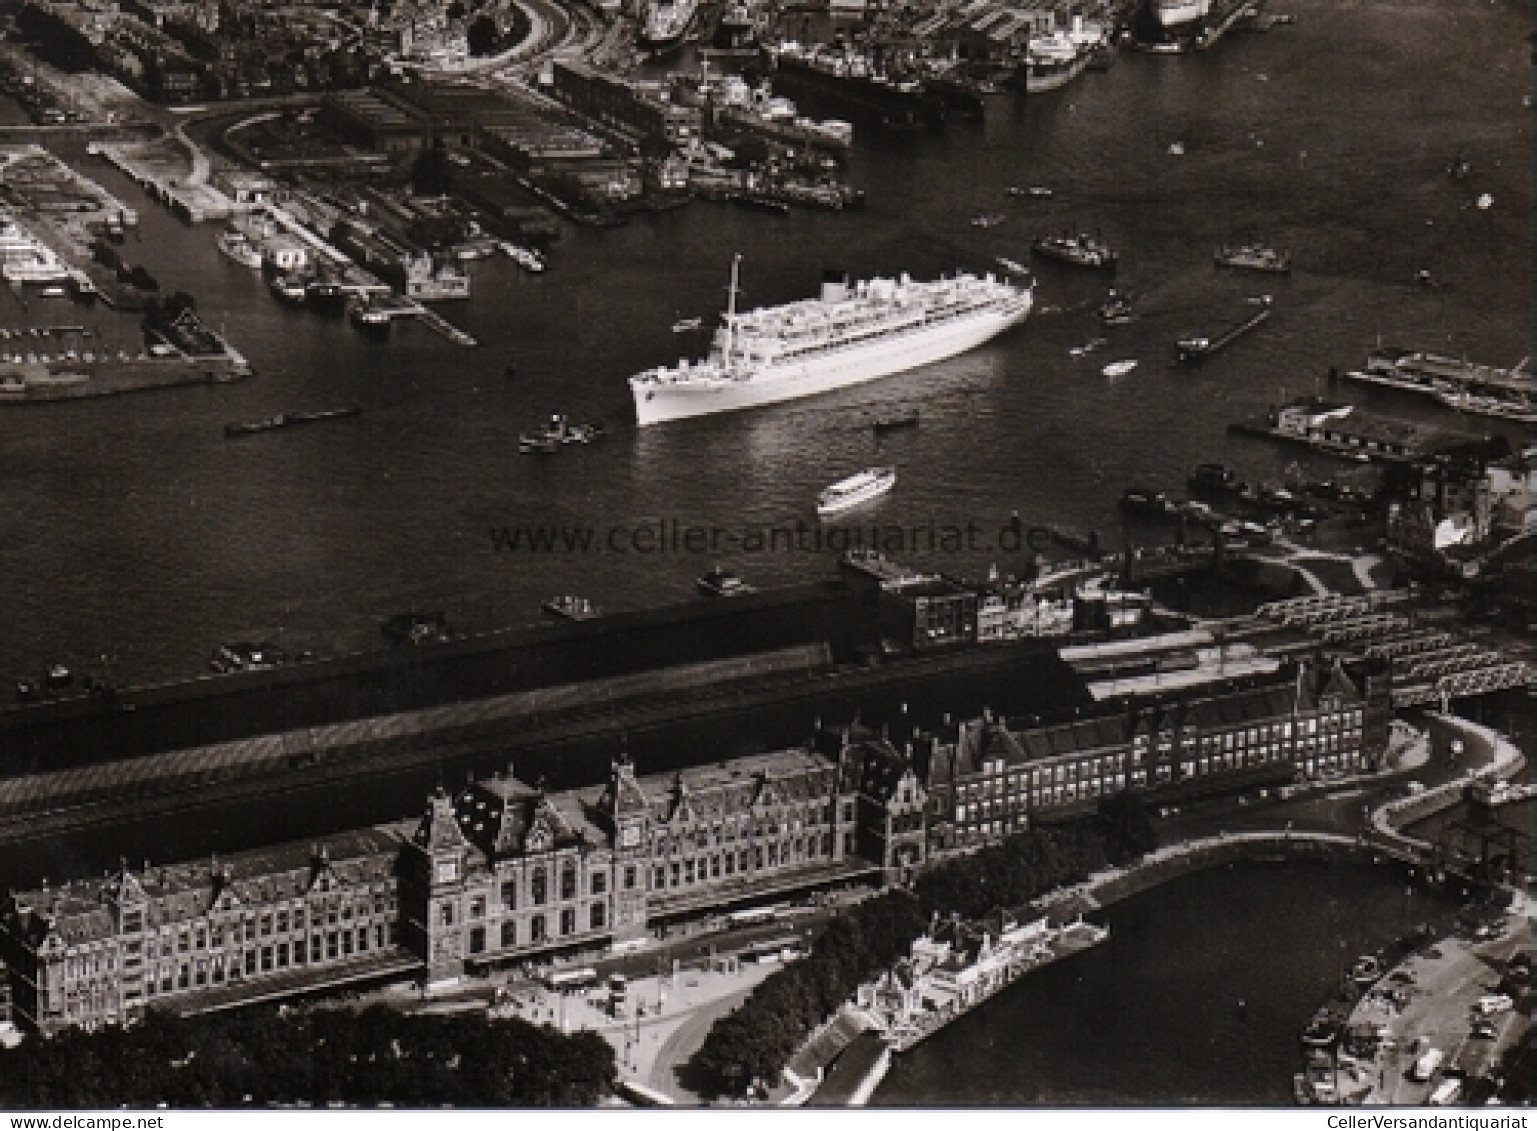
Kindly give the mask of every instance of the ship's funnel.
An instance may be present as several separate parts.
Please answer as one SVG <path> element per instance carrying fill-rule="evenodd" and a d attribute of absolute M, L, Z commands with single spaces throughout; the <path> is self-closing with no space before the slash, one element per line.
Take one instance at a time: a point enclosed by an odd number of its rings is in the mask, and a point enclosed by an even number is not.
<path fill-rule="evenodd" d="M 836 303 L 845 300 L 848 296 L 848 278 L 846 274 L 836 270 L 829 270 L 824 272 L 820 298 L 823 303 Z"/>

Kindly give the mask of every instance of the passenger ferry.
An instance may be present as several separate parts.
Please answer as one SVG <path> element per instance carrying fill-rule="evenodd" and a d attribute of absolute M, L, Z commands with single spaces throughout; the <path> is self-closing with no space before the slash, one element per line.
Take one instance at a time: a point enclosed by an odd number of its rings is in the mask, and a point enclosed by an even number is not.
<path fill-rule="evenodd" d="M 820 297 L 738 314 L 740 255 L 733 260 L 727 310 L 708 359 L 648 370 L 629 378 L 639 426 L 770 404 L 839 389 L 941 361 L 977 347 L 1022 321 L 1032 308 L 1032 288 L 988 274 L 981 277 L 967 272 L 925 283 L 904 274 L 897 278 L 877 278 L 850 285 L 840 272 L 825 276 Z"/>
<path fill-rule="evenodd" d="M 888 466 L 867 469 L 837 482 L 820 493 L 816 507 L 819 518 L 838 514 L 868 502 L 890 491 L 896 483 L 896 470 Z"/>

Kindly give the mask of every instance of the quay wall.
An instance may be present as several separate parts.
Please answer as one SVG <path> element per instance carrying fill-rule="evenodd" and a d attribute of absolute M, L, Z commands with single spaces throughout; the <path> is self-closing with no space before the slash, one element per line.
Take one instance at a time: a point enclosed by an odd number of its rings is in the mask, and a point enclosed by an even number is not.
<path fill-rule="evenodd" d="M 1067 901 L 1073 911 L 1106 907 L 1192 873 L 1232 863 L 1254 861 L 1340 859 L 1362 851 L 1358 838 L 1338 834 L 1294 832 L 1289 835 L 1282 832 L 1236 834 L 1173 846 L 1157 853 L 1126 871 L 1097 880 L 1092 878 Z M 1048 909 L 1062 911 L 1061 905 L 1051 903 Z"/>
<path fill-rule="evenodd" d="M 55 770 L 466 701 L 478 698 L 806 644 L 827 643 L 839 661 L 851 657 L 858 645 L 876 638 L 873 612 L 842 584 L 828 583 L 758 595 L 607 616 L 588 621 L 514 628 L 432 644 L 409 645 L 261 670 L 218 675 L 0 708 L 0 778 Z"/>
<path fill-rule="evenodd" d="M 442 744 L 523 729 L 628 702 L 661 702 L 699 688 L 717 689 L 778 676 L 809 678 L 832 667 L 826 645 L 810 645 L 784 650 L 507 695 L 468 704 L 339 723 L 124 760 L 107 766 L 85 767 L 0 780 L 0 818 L 149 789 L 161 791 L 300 768 L 326 761 L 364 758 L 403 749 L 414 739 L 429 735 Z"/>

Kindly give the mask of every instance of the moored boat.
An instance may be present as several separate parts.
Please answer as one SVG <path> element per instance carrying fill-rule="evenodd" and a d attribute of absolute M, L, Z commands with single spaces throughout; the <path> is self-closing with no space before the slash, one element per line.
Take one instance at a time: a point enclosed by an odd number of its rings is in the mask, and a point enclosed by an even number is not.
<path fill-rule="evenodd" d="M 269 288 L 276 298 L 284 302 L 295 305 L 301 305 L 306 302 L 308 295 L 307 283 L 302 277 L 291 275 L 275 275 L 269 283 Z"/>
<path fill-rule="evenodd" d="M 896 470 L 890 467 L 878 467 L 866 469 L 833 484 L 819 494 L 816 506 L 818 517 L 826 517 L 852 509 L 878 498 L 893 489 L 896 481 Z"/>
<path fill-rule="evenodd" d="M 250 240 L 245 233 L 234 227 L 220 233 L 216 241 L 219 250 L 228 258 L 239 264 L 252 270 L 260 270 L 262 266 L 262 257 L 260 249 Z"/>
<path fill-rule="evenodd" d="M 1341 1020 L 1330 1007 L 1324 1007 L 1316 1012 L 1301 1036 L 1302 1044 L 1312 1048 L 1328 1048 L 1335 1044 L 1340 1033 Z"/>

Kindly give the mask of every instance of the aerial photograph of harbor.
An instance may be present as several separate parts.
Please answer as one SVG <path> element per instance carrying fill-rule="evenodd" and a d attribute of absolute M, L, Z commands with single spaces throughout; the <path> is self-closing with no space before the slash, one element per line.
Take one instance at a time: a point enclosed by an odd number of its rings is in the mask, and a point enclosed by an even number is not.
<path fill-rule="evenodd" d="M 909 1109 L 1052 1113 L 1246 1108 L 1353 1127 L 1312 1107 L 1525 1108 L 1532 1102 L 1537 713 L 1537 391 L 1533 377 L 1533 8 L 1516 0 L 9 0 L 0 15 L 0 1109 L 28 1113 L 233 1109 L 287 1119 L 389 1109 Z M 1525 1115 L 1489 1112 L 1457 1127 L 1525 1128 Z"/>

